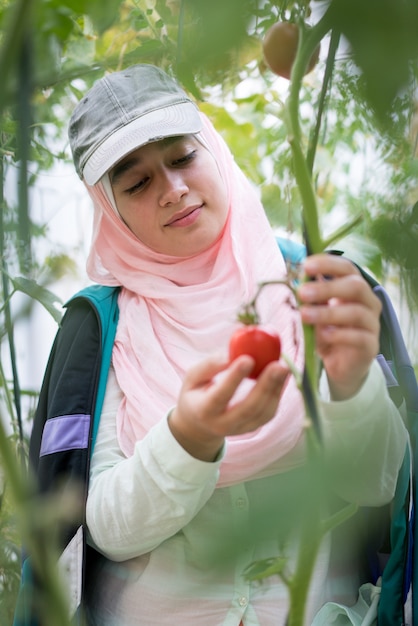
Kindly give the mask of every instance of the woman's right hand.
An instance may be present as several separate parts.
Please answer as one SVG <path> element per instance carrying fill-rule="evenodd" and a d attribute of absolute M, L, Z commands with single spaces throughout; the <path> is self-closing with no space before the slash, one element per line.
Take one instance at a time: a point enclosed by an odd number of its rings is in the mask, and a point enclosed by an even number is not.
<path fill-rule="evenodd" d="M 237 435 L 253 431 L 269 421 L 276 413 L 281 394 L 289 373 L 288 369 L 278 362 L 270 363 L 260 375 L 246 396 L 235 403 L 231 402 L 235 392 L 240 384 L 251 371 L 254 364 L 253 359 L 248 356 L 240 357 L 230 364 L 221 358 L 213 356 L 191 368 L 185 377 L 176 406 L 169 416 L 169 426 L 174 436 L 183 448 L 194 457 L 207 462 L 214 461 L 223 445 L 226 436 Z M 215 376 L 223 371 L 222 376 Z"/>

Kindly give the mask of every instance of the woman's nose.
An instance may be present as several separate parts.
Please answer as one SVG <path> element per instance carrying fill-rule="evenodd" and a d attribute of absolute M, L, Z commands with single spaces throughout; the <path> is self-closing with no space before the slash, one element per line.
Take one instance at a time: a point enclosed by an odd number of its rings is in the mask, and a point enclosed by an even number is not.
<path fill-rule="evenodd" d="M 177 204 L 181 199 L 190 190 L 184 179 L 183 173 L 180 171 L 165 170 L 161 177 L 160 202 L 161 206 L 165 206 L 169 204 Z"/>

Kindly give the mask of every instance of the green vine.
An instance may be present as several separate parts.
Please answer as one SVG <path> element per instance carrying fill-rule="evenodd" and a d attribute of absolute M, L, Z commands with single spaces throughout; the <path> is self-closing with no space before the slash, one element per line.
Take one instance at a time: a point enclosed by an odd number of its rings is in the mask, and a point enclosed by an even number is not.
<path fill-rule="evenodd" d="M 327 533 L 353 515 L 358 508 L 351 504 L 334 515 L 323 520 L 326 507 L 322 476 L 322 447 L 319 428 L 320 414 L 317 397 L 319 378 L 319 365 L 315 349 L 315 337 L 313 325 L 303 324 L 305 359 L 305 367 L 303 375 L 295 371 L 293 364 L 289 365 L 303 394 L 308 425 L 306 429 L 307 451 L 307 460 L 310 470 L 309 494 L 306 503 L 309 513 L 300 520 L 298 540 L 298 552 L 293 575 L 283 579 L 283 561 L 265 563 L 264 576 L 271 575 L 272 569 L 279 568 L 277 573 L 288 586 L 290 602 L 287 626 L 303 626 L 308 594 L 317 556 L 322 542 Z M 309 28 L 302 19 L 299 25 L 299 38 L 297 54 L 291 72 L 289 93 L 285 106 L 285 122 L 287 126 L 288 138 L 292 153 L 295 177 L 302 203 L 302 219 L 308 255 L 323 252 L 328 246 L 354 227 L 361 218 L 356 218 L 346 226 L 336 231 L 324 241 L 321 232 L 316 194 L 312 178 L 312 168 L 315 146 L 311 146 L 307 156 L 305 155 L 299 114 L 300 92 L 303 78 L 311 56 L 331 27 L 331 9 L 329 8 L 315 26 Z M 319 131 L 323 107 L 319 108 L 315 133 Z M 260 569 L 255 570 L 257 579 L 261 579 L 264 575 Z M 266 284 L 262 283 L 255 297 Z M 328 66 L 326 81 L 330 79 Z M 255 299 L 250 305 L 255 309 Z M 247 576 L 251 577 L 251 569 Z"/>

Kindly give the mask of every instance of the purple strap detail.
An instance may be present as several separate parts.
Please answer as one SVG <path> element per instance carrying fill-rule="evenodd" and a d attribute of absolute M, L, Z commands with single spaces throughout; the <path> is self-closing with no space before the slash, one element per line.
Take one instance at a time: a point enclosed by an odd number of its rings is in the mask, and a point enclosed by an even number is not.
<path fill-rule="evenodd" d="M 382 354 L 378 354 L 376 358 L 384 374 L 386 381 L 386 385 L 389 387 L 398 387 L 399 384 L 394 375 L 392 371 L 388 362 Z"/>
<path fill-rule="evenodd" d="M 82 449 L 87 448 L 90 428 L 90 415 L 79 414 L 55 417 L 47 420 L 43 432 L 40 453 L 40 457 L 53 453 L 66 451 L 76 449 Z"/>

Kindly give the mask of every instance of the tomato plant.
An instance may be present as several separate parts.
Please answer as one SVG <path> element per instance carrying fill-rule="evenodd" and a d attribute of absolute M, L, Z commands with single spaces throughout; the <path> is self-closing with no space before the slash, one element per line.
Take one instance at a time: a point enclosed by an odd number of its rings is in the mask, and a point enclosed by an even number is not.
<path fill-rule="evenodd" d="M 244 325 L 236 330 L 232 336 L 229 343 L 229 357 L 231 362 L 240 356 L 245 354 L 251 356 L 255 361 L 255 365 L 249 376 L 250 378 L 255 379 L 259 376 L 263 369 L 271 362 L 279 359 L 281 354 L 281 341 L 279 336 L 273 329 L 253 324 L 248 325 Z"/>
<path fill-rule="evenodd" d="M 265 61 L 268 66 L 274 73 L 287 79 L 290 79 L 292 67 L 295 60 L 298 46 L 299 34 L 299 25 L 289 22 L 276 22 L 267 32 L 263 41 L 263 52 Z M 314 67 L 318 61 L 320 50 L 319 44 L 315 49 L 310 59 L 307 67 L 305 73 L 310 72 Z"/>

